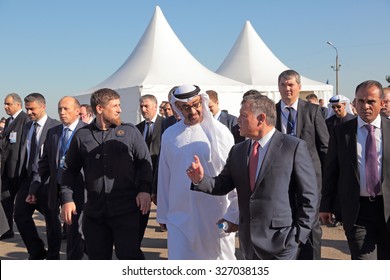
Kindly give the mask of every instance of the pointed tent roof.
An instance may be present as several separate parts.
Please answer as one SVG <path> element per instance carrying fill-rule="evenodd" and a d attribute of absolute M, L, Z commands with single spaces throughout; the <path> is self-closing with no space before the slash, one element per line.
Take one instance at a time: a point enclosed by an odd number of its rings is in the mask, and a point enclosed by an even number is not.
<path fill-rule="evenodd" d="M 171 28 L 158 5 L 156 7 L 155 12 L 151 20 L 142 37 L 131 54 L 119 69 L 109 77 L 101 83 L 86 92 L 91 92 L 97 89 L 105 87 L 116 89 L 145 85 L 173 85 L 191 83 L 189 84 L 217 85 L 221 86 L 228 85 L 237 85 L 242 86 L 242 83 L 230 79 L 219 75 L 206 68 L 194 58 L 181 42 Z"/>
<path fill-rule="evenodd" d="M 277 86 L 277 78 L 281 72 L 290 69 L 277 58 L 267 46 L 256 32 L 249 21 L 246 21 L 245 25 L 230 52 L 216 72 L 222 75 L 249 85 L 252 85 L 268 87 Z M 327 90 L 332 89 L 332 86 L 306 78 L 302 76 L 302 90 L 311 90 L 316 89 L 320 86 Z"/>

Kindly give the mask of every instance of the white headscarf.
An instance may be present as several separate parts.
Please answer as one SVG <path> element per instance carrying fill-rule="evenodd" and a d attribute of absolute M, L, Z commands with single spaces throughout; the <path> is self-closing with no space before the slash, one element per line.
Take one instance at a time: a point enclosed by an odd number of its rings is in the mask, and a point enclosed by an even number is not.
<path fill-rule="evenodd" d="M 346 96 L 340 95 L 334 95 L 336 96 L 332 96 L 329 100 L 328 107 L 328 111 L 327 118 L 329 118 L 336 114 L 332 108 L 332 105 L 339 103 L 345 103 L 345 108 L 347 113 L 353 114 L 352 107 L 351 109 L 350 98 L 349 100 Z"/>
<path fill-rule="evenodd" d="M 231 148 L 230 141 L 226 141 L 227 134 L 221 129 L 219 129 L 221 124 L 213 116 L 209 109 L 209 96 L 205 92 L 201 91 L 199 87 L 194 85 L 181 85 L 176 88 L 173 92 L 170 102 L 177 114 L 181 117 L 181 121 L 185 122 L 184 121 L 184 117 L 180 109 L 175 105 L 176 101 L 183 102 L 189 102 L 197 96 L 201 96 L 202 107 L 202 111 L 203 119 L 200 125 L 205 133 L 211 145 L 211 158 L 213 167 L 216 172 L 220 172 L 225 164 L 225 159 L 220 156 L 223 155 L 227 155 Z"/>

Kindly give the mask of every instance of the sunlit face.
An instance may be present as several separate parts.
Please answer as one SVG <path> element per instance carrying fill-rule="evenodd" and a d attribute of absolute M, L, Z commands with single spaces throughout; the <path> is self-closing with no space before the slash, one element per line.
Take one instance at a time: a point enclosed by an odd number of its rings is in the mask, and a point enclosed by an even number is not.
<path fill-rule="evenodd" d="M 241 105 L 240 113 L 238 119 L 238 124 L 240 128 L 240 135 L 246 137 L 250 138 L 254 138 L 258 136 L 259 129 L 258 128 L 259 122 L 256 115 L 251 111 L 249 102 L 246 102 Z"/>
<path fill-rule="evenodd" d="M 120 116 L 121 110 L 120 99 L 113 99 L 108 102 L 106 106 L 102 107 L 104 106 L 99 105 L 96 107 L 100 107 L 99 110 L 101 114 L 102 118 L 102 121 L 108 126 L 115 125 L 117 126 L 121 124 L 121 121 Z"/>
<path fill-rule="evenodd" d="M 183 115 L 184 117 L 184 123 L 187 125 L 194 125 L 199 123 L 203 120 L 203 116 L 202 101 L 200 96 L 195 97 L 195 98 L 188 102 L 182 102 L 178 101 L 177 100 L 176 105 Z"/>
<path fill-rule="evenodd" d="M 150 121 L 153 119 L 157 112 L 157 104 L 150 99 L 145 99 L 141 101 L 140 106 L 140 110 L 143 117 L 146 121 Z"/>
<path fill-rule="evenodd" d="M 81 121 L 83 121 L 85 123 L 89 123 L 90 120 L 92 116 L 89 112 L 88 114 L 87 111 L 86 107 L 80 107 L 80 115 L 79 113 Z"/>
<path fill-rule="evenodd" d="M 167 118 L 173 115 L 173 113 L 170 103 L 166 103 L 164 106 L 163 110 L 164 112 L 164 116 Z"/>
<path fill-rule="evenodd" d="M 21 105 L 20 103 L 16 103 L 13 99 L 14 98 L 10 96 L 6 98 L 4 102 L 4 108 L 7 115 L 11 116 L 17 112 L 21 109 Z"/>
<path fill-rule="evenodd" d="M 218 101 L 214 102 L 213 100 L 209 99 L 209 108 L 213 116 L 214 116 L 218 113 L 219 109 L 219 103 Z"/>
<path fill-rule="evenodd" d="M 382 107 L 381 111 L 382 113 L 385 117 L 389 117 L 390 115 L 390 89 L 386 88 L 385 90 L 384 88 L 385 95 L 384 93 L 384 98 L 382 100 Z"/>
<path fill-rule="evenodd" d="M 345 108 L 346 104 L 344 103 L 338 102 L 340 103 L 333 103 L 331 106 L 331 107 L 335 114 L 338 118 L 343 118 L 347 113 Z"/>
<path fill-rule="evenodd" d="M 79 118 L 80 113 L 80 109 L 76 104 L 75 100 L 73 98 L 69 97 L 64 97 L 66 98 L 61 99 L 58 104 L 58 112 L 60 120 L 65 126 L 68 126 L 74 122 Z"/>
<path fill-rule="evenodd" d="M 381 98 L 380 100 L 381 93 L 380 89 L 373 85 L 367 88 L 361 88 L 357 91 L 356 96 L 356 109 L 358 113 L 362 120 L 363 120 L 367 123 L 371 123 L 377 117 L 380 112 L 381 108 Z"/>
<path fill-rule="evenodd" d="M 31 120 L 34 121 L 39 121 L 44 115 L 45 117 L 46 111 L 45 113 L 46 106 L 44 103 L 40 103 L 36 101 L 31 101 L 33 102 L 26 102 L 25 105 L 26 112 Z"/>
<path fill-rule="evenodd" d="M 309 103 L 315 104 L 319 104 L 317 100 L 313 98 L 311 99 L 307 99 L 305 100 Z"/>
<path fill-rule="evenodd" d="M 290 79 L 281 78 L 279 83 L 278 85 L 279 91 L 281 95 L 281 98 L 286 105 L 291 105 L 298 99 L 301 88 L 301 85 L 297 82 L 295 77 L 294 77 Z"/>

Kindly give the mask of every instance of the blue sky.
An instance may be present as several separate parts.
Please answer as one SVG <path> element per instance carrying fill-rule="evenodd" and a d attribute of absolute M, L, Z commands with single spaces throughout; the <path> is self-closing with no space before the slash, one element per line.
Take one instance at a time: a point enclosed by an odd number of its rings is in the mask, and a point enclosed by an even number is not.
<path fill-rule="evenodd" d="M 257 33 L 278 58 L 289 67 L 296 70 L 306 77 L 335 85 L 335 73 L 330 66 L 335 64 L 335 50 L 325 43 L 330 40 L 338 49 L 340 62 L 339 83 L 340 93 L 352 98 L 356 84 L 368 79 L 376 79 L 387 87 L 385 76 L 390 74 L 390 37 L 389 22 L 390 0 L 357 0 L 353 1 L 331 0 L 323 1 L 303 0 L 289 1 L 243 0 L 239 1 L 227 0 L 203 1 L 149 0 L 0 0 L 0 98 L 3 102 L 6 93 L 16 92 L 23 97 L 32 92 L 40 92 L 47 98 L 49 116 L 57 118 L 56 108 L 59 98 L 65 95 L 74 95 L 101 82 L 118 69 L 131 53 L 141 37 L 154 13 L 155 6 L 159 5 L 171 27 L 188 50 L 205 66 L 214 71 L 222 64 L 242 29 L 246 20 L 250 21 Z M 1 105 L 0 116 L 6 116 Z"/>

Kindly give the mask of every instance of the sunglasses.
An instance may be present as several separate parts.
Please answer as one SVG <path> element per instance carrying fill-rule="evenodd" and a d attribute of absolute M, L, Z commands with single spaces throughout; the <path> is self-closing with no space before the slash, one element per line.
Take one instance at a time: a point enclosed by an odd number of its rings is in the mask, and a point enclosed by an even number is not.
<path fill-rule="evenodd" d="M 340 105 L 332 105 L 332 107 L 331 105 L 332 109 L 337 109 L 335 108 L 339 109 L 343 106 Z"/>
<path fill-rule="evenodd" d="M 196 102 L 198 103 L 194 103 L 193 105 L 184 105 L 180 106 L 181 111 L 182 110 L 186 110 L 184 111 L 190 112 L 192 108 L 196 110 L 197 109 L 201 106 L 202 102 Z"/>

